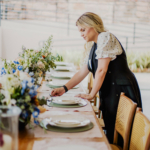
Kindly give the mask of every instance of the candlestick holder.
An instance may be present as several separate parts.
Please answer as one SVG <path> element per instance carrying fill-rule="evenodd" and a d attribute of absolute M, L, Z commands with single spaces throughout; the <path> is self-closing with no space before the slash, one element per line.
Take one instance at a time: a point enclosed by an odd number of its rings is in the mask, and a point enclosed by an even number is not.
<path fill-rule="evenodd" d="M 18 150 L 18 119 L 21 112 L 21 109 L 19 107 L 13 106 L 9 107 L 5 106 L 0 106 L 0 150 Z"/>

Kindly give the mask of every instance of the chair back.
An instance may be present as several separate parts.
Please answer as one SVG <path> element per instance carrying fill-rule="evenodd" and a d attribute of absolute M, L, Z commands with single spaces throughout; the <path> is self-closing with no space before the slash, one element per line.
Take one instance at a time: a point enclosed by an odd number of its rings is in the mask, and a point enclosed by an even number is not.
<path fill-rule="evenodd" d="M 135 103 L 123 93 L 121 93 L 118 107 L 117 112 L 115 127 L 114 138 L 114 144 L 117 144 L 118 140 L 118 132 L 121 135 L 124 141 L 123 150 L 128 150 L 129 142 L 129 140 L 131 128 L 137 105 L 136 103 Z"/>
<path fill-rule="evenodd" d="M 90 93 L 93 87 L 93 74 L 90 72 L 88 76 L 88 93 Z"/>
<path fill-rule="evenodd" d="M 90 93 L 93 87 L 94 77 L 93 79 L 93 74 L 90 72 L 88 76 L 88 95 Z M 97 93 L 93 99 L 94 100 L 89 102 L 94 103 L 94 106 L 98 105 L 97 104 L 97 98 L 100 99 L 99 97 L 99 93 Z M 98 111 L 98 117 L 100 115 Z M 100 104 L 99 103 L 99 105 L 100 105 Z"/>
<path fill-rule="evenodd" d="M 132 130 L 130 144 L 129 150 L 146 150 L 150 149 L 150 122 L 146 117 L 141 111 L 137 111 L 135 115 L 135 117 Z"/>

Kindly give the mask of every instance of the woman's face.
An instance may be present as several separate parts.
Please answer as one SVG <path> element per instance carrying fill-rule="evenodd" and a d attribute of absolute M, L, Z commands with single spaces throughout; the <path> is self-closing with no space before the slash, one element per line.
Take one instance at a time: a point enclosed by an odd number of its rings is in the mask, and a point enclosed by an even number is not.
<path fill-rule="evenodd" d="M 95 28 L 89 27 L 83 26 L 85 27 L 81 26 L 78 25 L 78 29 L 81 34 L 81 37 L 83 37 L 85 41 L 86 40 L 88 42 L 93 41 L 94 41 L 94 40 L 98 33 L 93 29 Z"/>

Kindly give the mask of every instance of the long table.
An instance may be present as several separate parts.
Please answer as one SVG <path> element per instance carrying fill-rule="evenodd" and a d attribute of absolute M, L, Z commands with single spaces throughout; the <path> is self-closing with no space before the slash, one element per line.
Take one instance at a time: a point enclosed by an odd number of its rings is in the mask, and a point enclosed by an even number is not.
<path fill-rule="evenodd" d="M 67 113 L 75 113 L 78 115 L 83 115 L 90 119 L 94 124 L 94 126 L 91 130 L 83 132 L 75 133 L 61 133 L 49 131 L 46 132 L 48 133 L 44 133 L 43 129 L 39 127 L 35 127 L 35 129 L 27 129 L 27 128 L 24 130 L 19 132 L 19 150 L 44 150 L 50 147 L 54 147 L 55 146 L 68 144 L 77 145 L 85 145 L 90 146 L 98 150 L 100 149 L 103 150 L 111 150 L 111 148 L 107 139 L 100 125 L 92 107 L 89 101 L 88 103 L 87 106 L 78 108 L 57 108 L 55 107 L 49 108 L 46 106 L 44 107 L 48 110 L 39 116 L 43 117 L 41 118 L 48 116 L 52 114 Z M 46 82 L 43 82 L 42 87 L 40 87 L 39 91 L 38 96 L 48 96 L 50 92 L 50 90 L 46 89 L 47 90 L 42 89 L 47 86 L 45 86 Z M 68 92 L 68 95 L 74 95 L 81 92 L 85 92 L 81 84 L 80 83 L 80 88 L 73 90 L 70 92 Z"/>

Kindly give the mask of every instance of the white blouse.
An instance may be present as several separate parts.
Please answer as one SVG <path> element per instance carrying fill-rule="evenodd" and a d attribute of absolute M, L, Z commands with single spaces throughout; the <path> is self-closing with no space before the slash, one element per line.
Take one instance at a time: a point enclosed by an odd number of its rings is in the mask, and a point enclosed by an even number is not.
<path fill-rule="evenodd" d="M 95 59 L 104 58 L 109 58 L 107 57 L 111 58 L 111 61 L 115 60 L 116 56 L 122 54 L 123 51 L 121 46 L 119 42 L 113 34 L 109 32 L 103 32 L 98 35 L 97 46 L 97 50 L 95 51 L 96 55 L 97 55 Z M 85 52 L 83 62 L 83 64 L 87 64 L 89 56 L 90 51 L 93 45 L 93 43 L 89 42 L 85 44 Z"/>
<path fill-rule="evenodd" d="M 116 55 L 120 55 L 123 51 L 121 46 L 119 42 L 113 34 L 109 32 L 103 32 L 98 35 L 97 46 L 97 50 L 95 52 L 97 56 L 96 55 L 96 59 L 103 58 L 109 58 L 107 57 L 111 58 L 111 61 L 115 59 L 118 56 Z"/>

